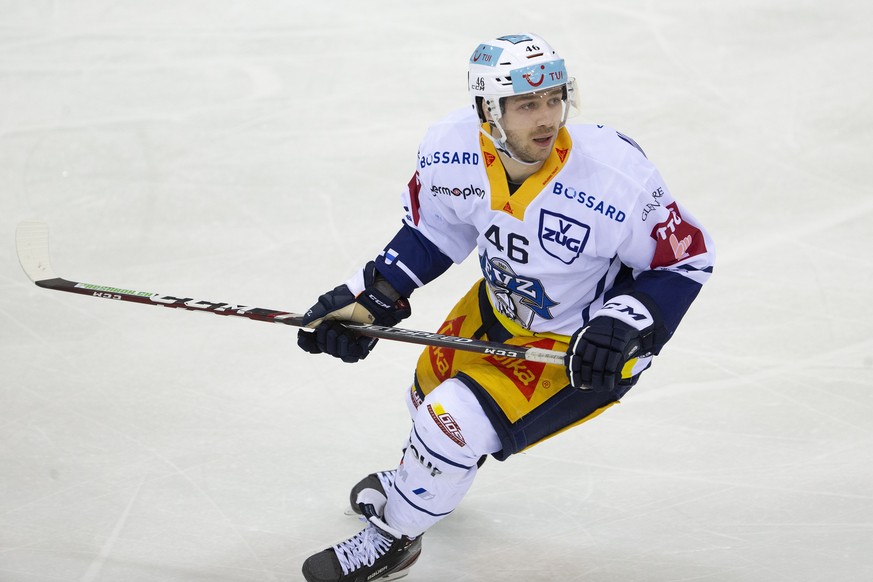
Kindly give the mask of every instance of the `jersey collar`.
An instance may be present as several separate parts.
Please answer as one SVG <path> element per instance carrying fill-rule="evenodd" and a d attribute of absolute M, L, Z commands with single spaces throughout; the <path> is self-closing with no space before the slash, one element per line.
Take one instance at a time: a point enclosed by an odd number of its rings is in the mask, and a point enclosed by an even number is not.
<path fill-rule="evenodd" d="M 553 178 L 563 169 L 572 146 L 572 139 L 565 127 L 560 127 L 553 149 L 541 168 L 526 179 L 514 194 L 510 195 L 505 170 L 493 142 L 480 132 L 479 139 L 486 171 L 490 186 L 492 210 L 504 212 L 520 220 L 524 220 L 524 215 L 527 207 Z M 483 130 L 487 128 L 487 124 L 483 124 Z"/>

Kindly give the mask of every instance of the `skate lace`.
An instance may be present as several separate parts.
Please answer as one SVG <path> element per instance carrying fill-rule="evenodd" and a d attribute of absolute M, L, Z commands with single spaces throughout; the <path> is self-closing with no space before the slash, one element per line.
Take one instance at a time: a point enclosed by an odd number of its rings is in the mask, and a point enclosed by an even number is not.
<path fill-rule="evenodd" d="M 335 553 L 345 575 L 363 566 L 372 566 L 377 559 L 385 554 L 390 549 L 393 539 L 385 535 L 369 522 L 367 527 L 353 537 L 335 546 Z"/>

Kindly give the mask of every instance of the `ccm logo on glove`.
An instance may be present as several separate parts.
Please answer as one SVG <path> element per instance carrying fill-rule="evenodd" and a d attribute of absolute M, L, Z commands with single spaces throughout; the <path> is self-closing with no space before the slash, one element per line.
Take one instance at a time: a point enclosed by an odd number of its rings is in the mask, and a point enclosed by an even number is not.
<path fill-rule="evenodd" d="M 605 315 L 616 318 L 637 329 L 642 330 L 652 325 L 654 321 L 648 309 L 638 300 L 630 296 L 620 296 L 604 304 L 600 311 L 595 313 L 595 317 L 601 315 Z"/>
<path fill-rule="evenodd" d="M 321 295 L 317 303 L 309 309 L 303 319 L 303 324 L 316 331 L 299 330 L 298 335 L 298 346 L 309 353 L 326 353 L 349 363 L 353 363 L 365 358 L 376 343 L 376 339 L 363 336 L 343 326 L 341 321 L 389 326 L 394 326 L 412 313 L 408 300 L 400 295 L 375 269 L 375 264 L 372 260 L 354 277 L 347 282 Z"/>
<path fill-rule="evenodd" d="M 575 332 L 571 339 L 565 358 L 568 378 L 573 387 L 584 390 L 605 391 L 614 390 L 622 379 L 621 372 L 628 360 L 652 349 L 655 324 L 653 316 L 643 303 L 630 295 L 622 295 L 611 300 L 595 313 L 588 325 Z"/>

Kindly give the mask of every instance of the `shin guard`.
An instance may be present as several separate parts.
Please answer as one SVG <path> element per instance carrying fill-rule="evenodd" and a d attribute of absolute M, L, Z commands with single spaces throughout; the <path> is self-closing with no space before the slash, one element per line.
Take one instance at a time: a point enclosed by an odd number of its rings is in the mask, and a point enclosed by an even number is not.
<path fill-rule="evenodd" d="M 454 510 L 469 489 L 477 471 L 477 464 L 482 456 L 500 450 L 500 441 L 476 398 L 464 384 L 451 378 L 433 390 L 415 412 L 412 428 L 404 455 L 395 477 L 394 484 L 387 492 L 388 500 L 385 510 L 386 521 L 407 536 L 417 536 Z"/>

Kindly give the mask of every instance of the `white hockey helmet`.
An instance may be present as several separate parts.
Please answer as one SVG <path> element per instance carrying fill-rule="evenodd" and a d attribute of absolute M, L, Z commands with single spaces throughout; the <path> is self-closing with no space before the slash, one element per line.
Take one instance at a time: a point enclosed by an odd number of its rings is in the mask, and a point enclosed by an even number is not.
<path fill-rule="evenodd" d="M 564 110 L 562 125 L 566 122 L 567 117 L 578 112 L 578 92 L 574 78 L 568 76 L 563 60 L 545 40 L 535 34 L 517 34 L 502 36 L 479 45 L 472 54 L 469 61 L 468 84 L 473 103 L 481 121 L 485 122 L 485 110 L 489 112 L 493 123 L 504 133 L 499 121 L 502 115 L 500 100 L 505 97 L 526 94 L 562 86 L 564 90 Z"/>

